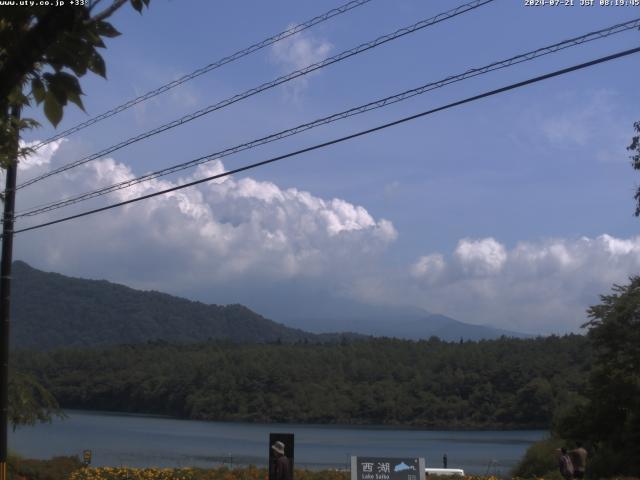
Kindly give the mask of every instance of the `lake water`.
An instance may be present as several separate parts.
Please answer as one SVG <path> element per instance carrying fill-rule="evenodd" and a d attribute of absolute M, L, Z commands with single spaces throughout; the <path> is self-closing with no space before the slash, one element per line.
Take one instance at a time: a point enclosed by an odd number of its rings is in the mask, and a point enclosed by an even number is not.
<path fill-rule="evenodd" d="M 214 467 L 225 463 L 235 465 L 267 465 L 269 432 L 295 433 L 295 466 L 315 469 L 328 468 L 348 468 L 350 456 L 425 457 L 427 466 L 441 467 L 443 454 L 447 454 L 449 468 L 463 468 L 467 473 L 484 474 L 488 472 L 500 475 L 506 474 L 519 460 L 529 445 L 545 436 L 545 431 L 446 431 L 406 430 L 382 427 L 327 426 L 288 424 L 256 424 L 192 421 L 158 417 L 77 411 L 66 411 L 68 418 L 47 424 L 21 428 L 9 435 L 9 449 L 30 458 L 49 458 L 55 455 L 81 455 L 84 449 L 91 449 L 93 454 L 92 466 Z"/>

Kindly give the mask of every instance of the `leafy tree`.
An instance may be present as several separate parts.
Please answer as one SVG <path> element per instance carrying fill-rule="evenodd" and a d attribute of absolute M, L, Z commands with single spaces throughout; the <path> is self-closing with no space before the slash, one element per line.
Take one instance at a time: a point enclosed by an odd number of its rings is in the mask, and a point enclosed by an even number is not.
<path fill-rule="evenodd" d="M 586 395 L 588 400 L 586 404 L 579 405 L 558 421 L 558 434 L 563 438 L 588 441 L 595 451 L 591 471 L 592 475 L 636 475 L 640 470 L 640 347 L 640 277 L 631 277 L 629 285 L 614 285 L 612 294 L 601 296 L 601 304 L 592 307 L 587 311 L 590 319 L 584 326 L 589 328 L 588 336 L 592 345 L 594 358 Z"/>
<path fill-rule="evenodd" d="M 0 167 L 6 168 L 19 158 L 28 155 L 32 150 L 20 147 L 20 134 L 23 130 L 39 126 L 35 120 L 19 118 L 18 111 L 34 102 L 43 107 L 46 118 L 56 127 L 62 118 L 64 108 L 70 101 L 84 110 L 81 98 L 83 93 L 78 79 L 90 71 L 106 78 L 106 65 L 98 49 L 106 47 L 103 39 L 115 37 L 120 34 L 106 19 L 126 4 L 128 0 L 113 0 L 108 3 L 101 0 L 89 1 L 85 5 L 61 7 L 39 5 L 6 7 L 0 10 Z M 22 374 L 12 374 L 9 380 L 9 417 L 14 426 L 50 420 L 51 415 L 59 411 L 56 400 L 35 378 Z M 129 0 L 132 7 L 140 13 L 149 0 Z"/>
<path fill-rule="evenodd" d="M 71 102 L 84 109 L 81 97 L 83 93 L 78 79 L 90 71 L 106 78 L 106 65 L 98 49 L 105 47 L 104 39 L 118 36 L 119 32 L 106 20 L 127 2 L 127 0 L 114 0 L 100 11 L 101 0 L 87 2 L 86 6 L 61 7 L 39 5 L 3 8 L 0 12 L 0 165 L 6 168 L 18 146 L 19 131 L 37 126 L 36 122 L 28 119 L 17 121 L 10 116 L 10 108 L 15 107 L 21 108 L 35 101 L 38 105 L 42 104 L 47 118 L 55 127 L 62 120 L 64 106 Z M 149 0 L 130 0 L 131 5 L 140 13 Z M 30 151 L 22 149 L 19 153 L 24 156 Z"/>
<path fill-rule="evenodd" d="M 22 372 L 11 372 L 9 380 L 9 405 L 8 417 L 14 429 L 20 425 L 33 425 L 38 422 L 45 422 L 50 421 L 53 416 L 64 417 L 60 410 L 59 404 L 53 395 L 45 388 L 31 375 L 26 374 Z"/>
<path fill-rule="evenodd" d="M 519 407 L 521 415 L 540 424 L 544 424 L 551 416 L 554 409 L 554 397 L 550 383 L 546 379 L 537 377 L 533 379 L 517 391 L 516 397 L 516 401 Z"/>
<path fill-rule="evenodd" d="M 634 123 L 634 129 L 637 135 L 633 136 L 631 144 L 626 148 L 632 152 L 631 158 L 632 162 L 632 165 L 635 170 L 640 170 L 640 121 Z M 640 216 L 640 187 L 638 187 L 635 195 L 636 205 L 635 216 Z"/>

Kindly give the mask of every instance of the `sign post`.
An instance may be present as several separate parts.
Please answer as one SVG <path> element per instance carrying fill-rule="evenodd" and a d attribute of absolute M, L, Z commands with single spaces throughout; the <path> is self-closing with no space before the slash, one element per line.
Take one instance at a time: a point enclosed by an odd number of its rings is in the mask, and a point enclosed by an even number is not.
<path fill-rule="evenodd" d="M 351 480 L 425 480 L 425 462 L 424 458 L 402 458 L 380 457 L 363 457 L 351 456 Z"/>

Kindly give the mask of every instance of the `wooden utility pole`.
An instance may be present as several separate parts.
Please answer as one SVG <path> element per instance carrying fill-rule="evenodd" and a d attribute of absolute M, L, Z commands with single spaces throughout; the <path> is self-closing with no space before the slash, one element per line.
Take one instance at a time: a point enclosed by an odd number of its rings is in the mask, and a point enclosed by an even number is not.
<path fill-rule="evenodd" d="M 1 334 L 0 347 L 0 480 L 7 480 L 8 426 L 8 391 L 10 332 L 10 297 L 13 239 L 16 183 L 18 160 L 18 138 L 13 147 L 12 158 L 6 169 L 6 185 L 4 197 L 4 208 L 1 261 L 0 266 L 0 330 Z M 20 135 L 19 130 L 20 107 L 12 107 L 11 112 L 11 120 L 15 122 L 16 136 Z"/>

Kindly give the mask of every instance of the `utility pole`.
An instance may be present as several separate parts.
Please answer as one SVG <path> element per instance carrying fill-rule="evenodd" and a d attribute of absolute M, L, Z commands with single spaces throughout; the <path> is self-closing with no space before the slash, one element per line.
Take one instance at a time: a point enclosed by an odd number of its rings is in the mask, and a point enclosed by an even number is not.
<path fill-rule="evenodd" d="M 10 291 L 12 260 L 16 184 L 18 157 L 18 138 L 17 138 L 13 147 L 12 158 L 6 169 L 6 184 L 4 200 L 4 207 L 2 245 L 0 269 L 0 331 L 1 335 L 0 346 L 0 480 L 7 480 L 8 426 L 8 392 L 10 329 Z M 10 115 L 15 124 L 16 132 L 16 137 L 19 136 L 20 107 L 12 107 Z"/>

